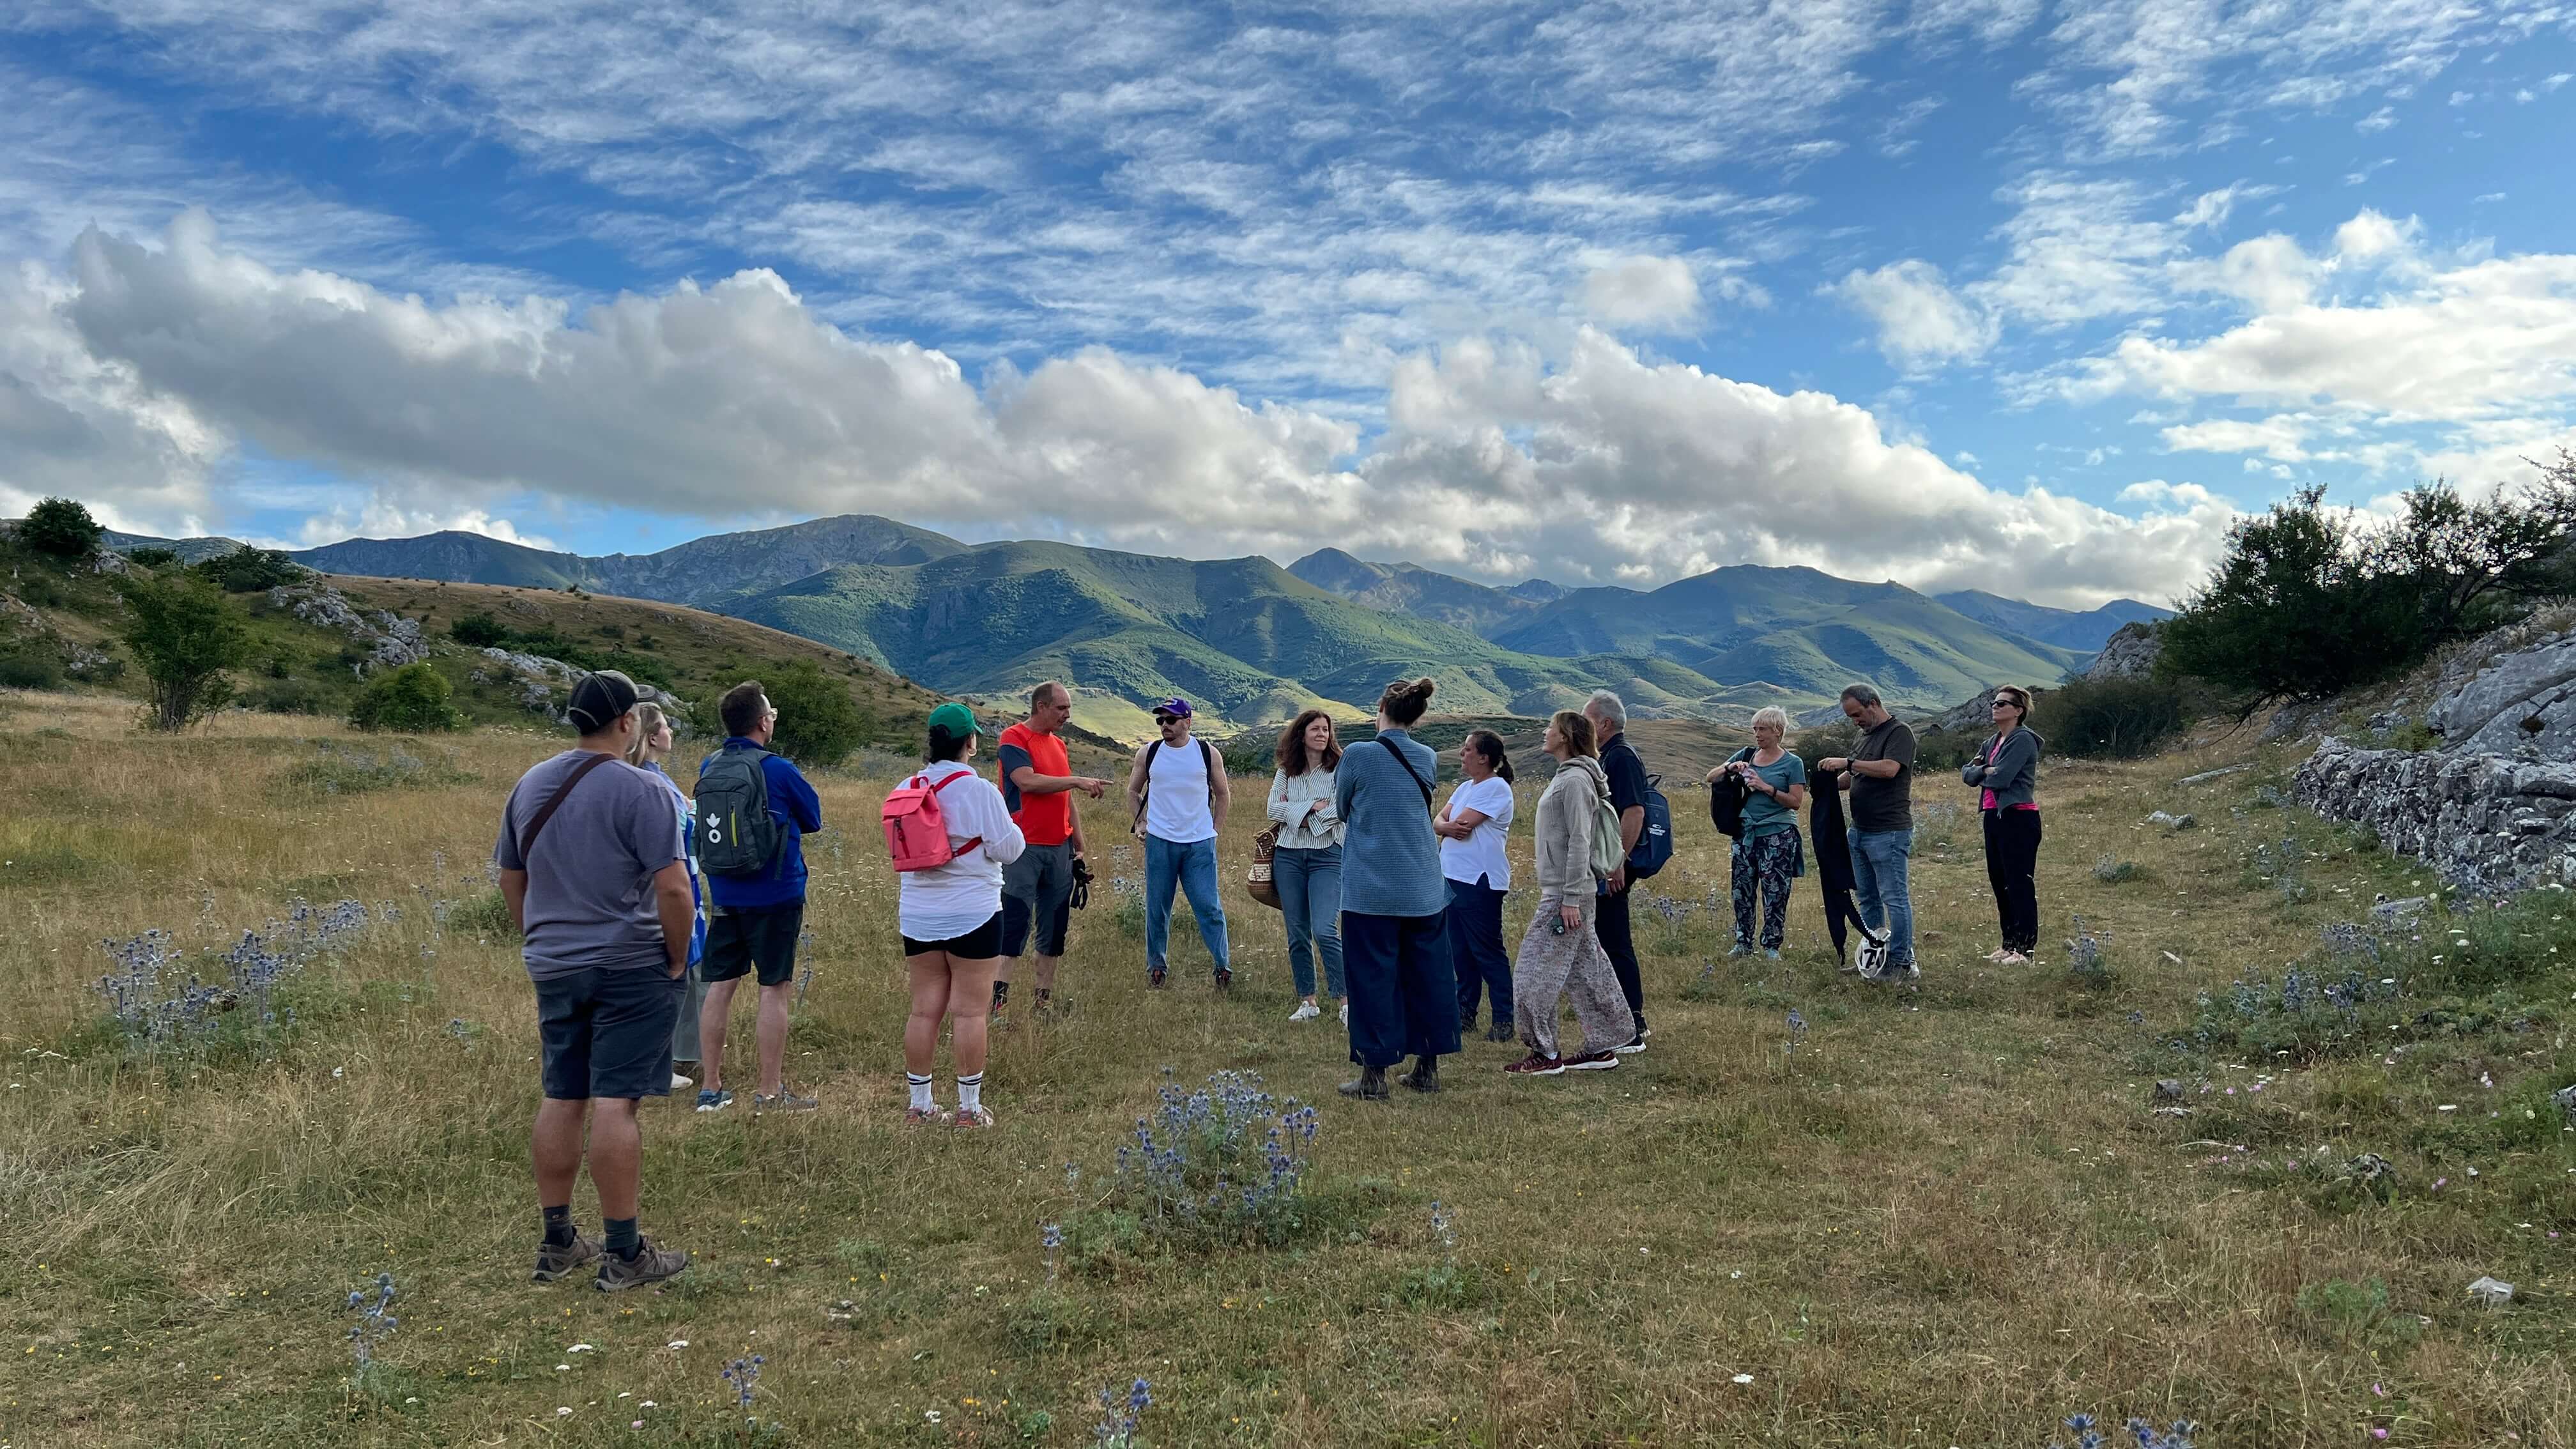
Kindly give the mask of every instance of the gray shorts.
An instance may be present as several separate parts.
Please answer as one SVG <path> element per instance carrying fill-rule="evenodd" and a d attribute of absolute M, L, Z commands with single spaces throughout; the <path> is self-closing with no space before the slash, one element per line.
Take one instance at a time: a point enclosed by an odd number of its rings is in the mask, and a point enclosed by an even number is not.
<path fill-rule="evenodd" d="M 1055 845 L 1028 845 L 1017 859 L 1004 866 L 1003 889 L 1006 899 L 1024 906 L 1024 911 L 1005 910 L 1002 955 L 1017 958 L 1025 947 L 1027 933 L 1035 931 L 1038 955 L 1056 957 L 1063 955 L 1069 918 L 1068 904 L 1074 888 L 1073 847 L 1069 842 Z"/>

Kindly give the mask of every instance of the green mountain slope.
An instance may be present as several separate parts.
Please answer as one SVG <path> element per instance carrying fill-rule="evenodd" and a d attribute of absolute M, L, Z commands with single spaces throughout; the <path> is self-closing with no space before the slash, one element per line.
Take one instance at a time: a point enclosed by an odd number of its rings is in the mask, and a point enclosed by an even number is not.
<path fill-rule="evenodd" d="M 1935 595 L 1939 603 L 1989 626 L 2044 643 L 2089 652 L 2098 651 L 2113 633 L 2130 622 L 2162 620 L 2173 612 L 2132 599 L 2119 599 L 2090 611 L 2061 610 L 1997 596 L 1977 589 Z"/>
<path fill-rule="evenodd" d="M 721 610 L 828 643 L 955 692 L 1006 693 L 1051 676 L 1073 684 L 1086 721 L 1133 723 L 1136 706 L 1174 693 L 1190 699 L 1222 723 L 1274 722 L 1312 704 L 1366 712 L 1389 679 L 1419 673 L 1439 680 L 1441 705 L 1452 710 L 1526 714 L 1568 704 L 1602 684 L 1630 689 L 1643 709 L 1704 709 L 1723 692 L 1715 683 L 1670 660 L 1566 660 L 1515 653 L 1452 626 L 1368 608 L 1307 584 L 1263 558 L 1194 562 L 1043 542 L 984 545 L 919 565 L 841 567 L 780 587 L 717 600 Z"/>
<path fill-rule="evenodd" d="M 705 536 L 653 554 L 592 557 L 540 550 L 471 533 L 448 531 L 407 539 L 355 539 L 289 554 L 298 564 L 330 573 L 555 589 L 579 587 L 595 593 L 694 605 L 714 597 L 780 585 L 840 564 L 914 564 L 956 552 L 966 545 L 937 533 L 871 515 L 847 515 L 762 530 Z"/>

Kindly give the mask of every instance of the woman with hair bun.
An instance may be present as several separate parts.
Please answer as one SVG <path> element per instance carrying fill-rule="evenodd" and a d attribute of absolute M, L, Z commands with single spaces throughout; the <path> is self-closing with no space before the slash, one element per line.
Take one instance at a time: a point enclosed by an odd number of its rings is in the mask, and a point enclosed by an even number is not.
<path fill-rule="evenodd" d="M 1363 1073 L 1339 1089 L 1345 1095 L 1378 1101 L 1390 1097 L 1386 1070 L 1412 1053 L 1417 1065 L 1399 1080 L 1420 1092 L 1438 1091 L 1437 1058 L 1460 1050 L 1457 986 L 1445 927 L 1448 895 L 1433 825 L 1432 791 L 1438 765 L 1436 753 L 1409 734 L 1428 708 L 1435 681 L 1423 678 L 1390 684 L 1380 698 L 1375 740 L 1346 749 L 1336 772 L 1333 808 L 1343 823 L 1342 943 L 1349 1002 L 1350 1054 Z"/>
<path fill-rule="evenodd" d="M 946 702 L 930 712 L 924 766 L 906 786 L 934 791 L 954 855 L 947 863 L 926 869 L 899 871 L 899 928 L 912 999 L 904 1040 L 909 1096 L 907 1124 L 935 1124 L 950 1120 L 933 1099 L 931 1073 L 941 1021 L 948 1019 L 958 1098 L 953 1124 L 961 1128 L 991 1127 L 995 1119 L 981 1101 L 992 987 L 1001 957 L 1002 867 L 1022 855 L 1026 840 L 995 785 L 979 776 L 968 763 L 983 732 L 967 705 Z"/>

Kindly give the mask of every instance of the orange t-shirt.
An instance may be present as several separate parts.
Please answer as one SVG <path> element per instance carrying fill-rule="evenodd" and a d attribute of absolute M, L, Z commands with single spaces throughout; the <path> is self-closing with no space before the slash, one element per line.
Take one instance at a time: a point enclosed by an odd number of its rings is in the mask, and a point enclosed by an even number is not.
<path fill-rule="evenodd" d="M 1059 846 L 1070 838 L 1072 805 L 1070 793 L 1024 794 L 1011 783 L 1011 774 L 1024 765 L 1043 775 L 1062 777 L 1071 775 L 1068 753 L 1059 735 L 1036 733 L 1023 722 L 1007 727 L 1000 737 L 999 785 L 1007 806 L 1029 845 Z"/>

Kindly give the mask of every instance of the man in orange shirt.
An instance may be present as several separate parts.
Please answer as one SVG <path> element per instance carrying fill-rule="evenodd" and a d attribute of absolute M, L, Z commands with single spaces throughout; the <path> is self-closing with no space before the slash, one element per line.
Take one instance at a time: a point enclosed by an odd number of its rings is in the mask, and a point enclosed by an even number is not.
<path fill-rule="evenodd" d="M 1063 951 L 1078 863 L 1085 858 L 1084 836 L 1073 796 L 1077 791 L 1099 799 L 1106 787 L 1106 780 L 1072 775 L 1067 750 L 1058 733 L 1070 716 L 1070 695 L 1062 684 L 1049 681 L 1031 691 L 1029 718 L 1004 730 L 999 742 L 999 777 L 1004 800 L 1027 842 L 1023 854 L 1004 869 L 1003 958 L 994 986 L 993 1005 L 996 1012 L 1006 1003 L 1015 964 L 1034 931 L 1037 951 L 1033 988 L 1039 1010 L 1047 1006 Z"/>

